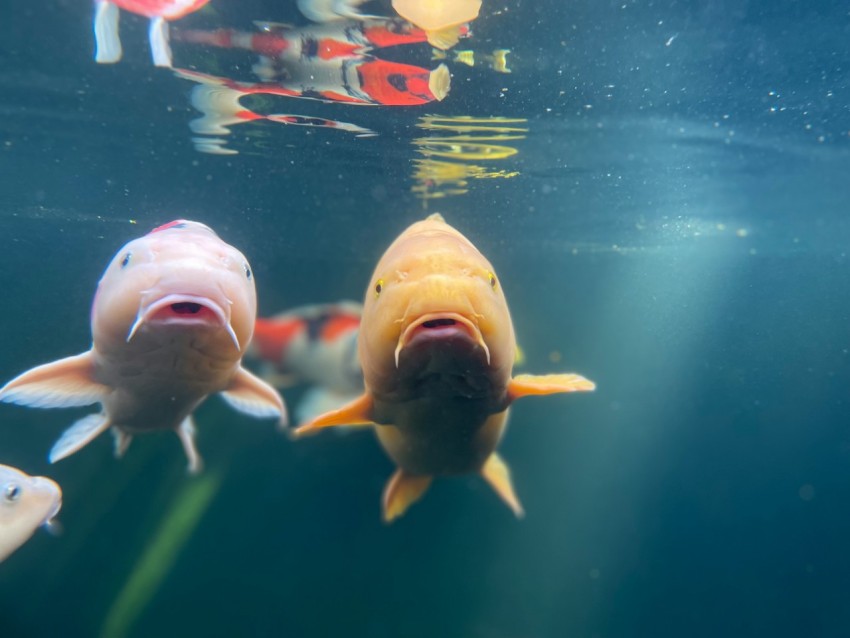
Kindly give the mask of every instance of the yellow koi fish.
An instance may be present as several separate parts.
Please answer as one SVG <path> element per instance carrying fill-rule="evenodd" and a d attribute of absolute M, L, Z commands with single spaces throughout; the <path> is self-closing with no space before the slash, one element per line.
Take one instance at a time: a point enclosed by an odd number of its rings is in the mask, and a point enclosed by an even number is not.
<path fill-rule="evenodd" d="M 594 383 L 577 374 L 527 375 L 511 376 L 516 356 L 516 341 L 507 303 L 491 264 L 465 236 L 434 214 L 406 229 L 387 249 L 378 264 L 366 292 L 357 350 L 367 388 L 362 396 L 342 408 L 320 416 L 296 430 L 298 435 L 337 425 L 373 425 L 379 441 L 398 468 L 386 486 L 383 498 L 383 518 L 388 522 L 401 515 L 424 494 L 434 476 L 479 472 L 518 517 L 524 513 L 512 485 L 508 468 L 495 451 L 503 433 L 511 403 L 522 396 L 594 390 Z"/>

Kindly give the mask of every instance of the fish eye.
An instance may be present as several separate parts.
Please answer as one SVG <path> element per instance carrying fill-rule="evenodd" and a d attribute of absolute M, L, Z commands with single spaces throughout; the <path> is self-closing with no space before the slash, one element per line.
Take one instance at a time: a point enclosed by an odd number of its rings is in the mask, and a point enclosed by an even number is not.
<path fill-rule="evenodd" d="M 124 255 L 124 256 L 120 264 L 122 269 L 126 267 L 129 263 L 131 259 L 132 254 L 133 253 L 129 252 Z"/>
<path fill-rule="evenodd" d="M 252 271 L 246 261 L 243 265 L 246 277 L 250 281 L 252 277 Z"/>
<path fill-rule="evenodd" d="M 380 295 L 383 289 L 384 283 L 384 279 L 380 279 L 376 282 L 375 289 L 376 296 Z"/>
<path fill-rule="evenodd" d="M 489 275 L 489 281 L 491 288 L 495 289 L 497 284 L 497 280 L 494 273 L 490 272 Z"/>
<path fill-rule="evenodd" d="M 17 501 L 20 496 L 21 490 L 19 486 L 15 483 L 11 482 L 5 485 L 3 489 L 3 496 L 5 500 L 9 502 L 13 502 Z"/>

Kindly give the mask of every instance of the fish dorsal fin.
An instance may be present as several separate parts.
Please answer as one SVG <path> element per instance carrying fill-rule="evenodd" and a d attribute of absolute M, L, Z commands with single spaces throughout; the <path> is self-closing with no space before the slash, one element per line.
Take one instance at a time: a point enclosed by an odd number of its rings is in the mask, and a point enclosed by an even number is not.
<path fill-rule="evenodd" d="M 321 415 L 299 427 L 295 431 L 296 436 L 300 436 L 313 433 L 318 430 L 326 427 L 360 425 L 374 425 L 373 416 L 373 401 L 371 395 L 364 394 L 340 408 Z"/>
<path fill-rule="evenodd" d="M 74 453 L 83 447 L 111 426 L 109 418 L 103 413 L 97 413 L 88 415 L 80 419 L 63 432 L 51 449 L 48 457 L 50 462 L 54 463 Z"/>
<path fill-rule="evenodd" d="M 518 518 L 524 517 L 524 511 L 514 491 L 510 475 L 510 471 L 508 467 L 498 454 L 494 452 L 487 460 L 481 470 L 481 474 L 499 496 L 510 508 Z"/>
<path fill-rule="evenodd" d="M 388 523 L 403 515 L 408 508 L 422 497 L 432 482 L 432 477 L 428 475 L 413 475 L 400 468 L 390 478 L 385 488 L 382 501 L 384 522 Z"/>
<path fill-rule="evenodd" d="M 30 369 L 9 382 L 0 391 L 0 401 L 32 407 L 51 408 L 79 407 L 99 402 L 111 390 L 93 379 L 94 367 L 92 353 L 89 351 Z"/>
<path fill-rule="evenodd" d="M 187 470 L 189 474 L 196 475 L 203 469 L 203 462 L 197 450 L 195 443 L 196 428 L 191 415 L 188 415 L 176 430 L 183 447 L 188 460 Z"/>
<path fill-rule="evenodd" d="M 511 401 L 521 397 L 532 395 L 544 395 L 560 393 L 583 391 L 591 391 L 595 389 L 595 384 L 581 375 L 570 373 L 565 374 L 558 374 L 538 375 L 524 374 L 518 375 L 509 381 L 507 389 L 508 395 Z"/>
<path fill-rule="evenodd" d="M 277 417 L 282 428 L 287 422 L 287 413 L 284 403 L 277 391 L 267 383 L 244 368 L 240 366 L 227 389 L 221 392 L 221 396 L 235 409 L 248 415 L 259 418 Z"/>
<path fill-rule="evenodd" d="M 122 47 L 119 36 L 119 8 L 113 3 L 103 0 L 97 0 L 95 8 L 94 29 L 96 49 L 95 57 L 96 63 L 113 63 L 119 61 L 122 56 Z"/>

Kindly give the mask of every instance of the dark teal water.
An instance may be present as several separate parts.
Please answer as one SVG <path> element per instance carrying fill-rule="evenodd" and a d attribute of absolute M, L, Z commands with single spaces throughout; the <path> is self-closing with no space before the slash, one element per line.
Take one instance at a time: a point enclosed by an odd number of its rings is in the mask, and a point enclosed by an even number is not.
<path fill-rule="evenodd" d="M 850 12 L 839 2 L 510 2 L 487 1 L 463 49 L 511 48 L 511 75 L 450 63 L 453 87 L 444 102 L 415 107 L 357 107 L 277 97 L 245 101 L 259 110 L 341 119 L 379 132 L 373 139 L 265 122 L 238 125 L 227 142 L 239 155 L 202 155 L 191 145 L 189 83 L 149 64 L 144 20 L 122 15 L 123 62 L 95 65 L 87 2 L 17 3 L 5 9 L 0 31 L 0 290 L 0 379 L 89 347 L 88 311 L 98 277 L 120 244 L 178 216 L 203 221 L 250 257 L 264 315 L 306 303 L 360 297 L 382 249 L 407 225 L 436 209 L 477 244 L 500 274 L 530 373 L 573 369 L 598 382 L 596 393 L 518 401 L 502 448 L 528 516 L 518 522 L 478 477 L 437 480 L 422 501 L 391 527 L 380 523 L 379 495 L 393 468 L 369 433 L 317 437 L 296 443 L 210 399 L 196 415 L 207 472 L 202 479 L 187 479 L 177 438 L 167 434 L 139 438 L 122 461 L 113 460 L 108 436 L 52 467 L 45 456 L 61 430 L 88 410 L 44 411 L 0 404 L 0 462 L 53 477 L 63 485 L 62 537 L 41 532 L 0 566 L 0 637 L 129 635 L 150 636 L 588 637 L 845 636 L 850 632 L 850 264 L 848 260 L 850 179 Z M 424 114 L 526 117 L 528 131 L 515 156 L 490 167 L 521 172 L 512 179 L 471 180 L 468 194 L 424 203 L 411 193 L 416 121 Z M 291 2 L 213 0 L 210 8 L 180 21 L 180 28 L 251 28 L 253 19 L 306 24 Z M 175 64 L 249 80 L 252 56 L 174 44 Z M 147 551 L 167 520 L 200 499 L 191 486 L 212 490 L 196 525 L 170 555 Z M 142 558 L 160 573 L 123 613 L 115 607 Z M 391 59 L 432 67 L 429 47 L 418 45 L 386 53 Z"/>

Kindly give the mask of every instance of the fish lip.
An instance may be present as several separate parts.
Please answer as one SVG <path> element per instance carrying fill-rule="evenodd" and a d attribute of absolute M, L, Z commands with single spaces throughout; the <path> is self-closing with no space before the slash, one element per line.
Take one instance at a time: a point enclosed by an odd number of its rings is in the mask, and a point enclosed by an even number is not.
<path fill-rule="evenodd" d="M 149 302 L 141 304 L 135 321 L 127 335 L 126 341 L 129 343 L 138 330 L 143 324 L 155 322 L 163 324 L 213 324 L 226 330 L 237 350 L 241 351 L 241 347 L 231 324 L 231 310 L 232 302 L 224 296 L 224 304 L 208 296 L 180 293 L 171 293 L 159 296 Z M 156 315 L 165 309 L 176 304 L 194 304 L 210 312 L 199 315 L 192 314 L 182 315 L 177 315 L 165 318 L 157 318 Z M 210 313 L 215 321 L 210 321 Z"/>
<path fill-rule="evenodd" d="M 427 322 L 449 320 L 454 322 L 466 331 L 469 337 L 484 350 L 487 362 L 490 366 L 490 351 L 477 324 L 468 317 L 456 312 L 434 312 L 421 315 L 407 325 L 400 335 L 395 352 L 396 369 L 399 367 L 399 359 L 401 351 L 412 339 L 418 330 L 422 328 Z"/>
<path fill-rule="evenodd" d="M 55 481 L 46 477 L 37 476 L 33 477 L 33 487 L 36 489 L 44 489 L 56 496 L 51 508 L 45 516 L 42 525 L 49 525 L 58 514 L 62 506 L 62 494 L 61 489 Z"/>

